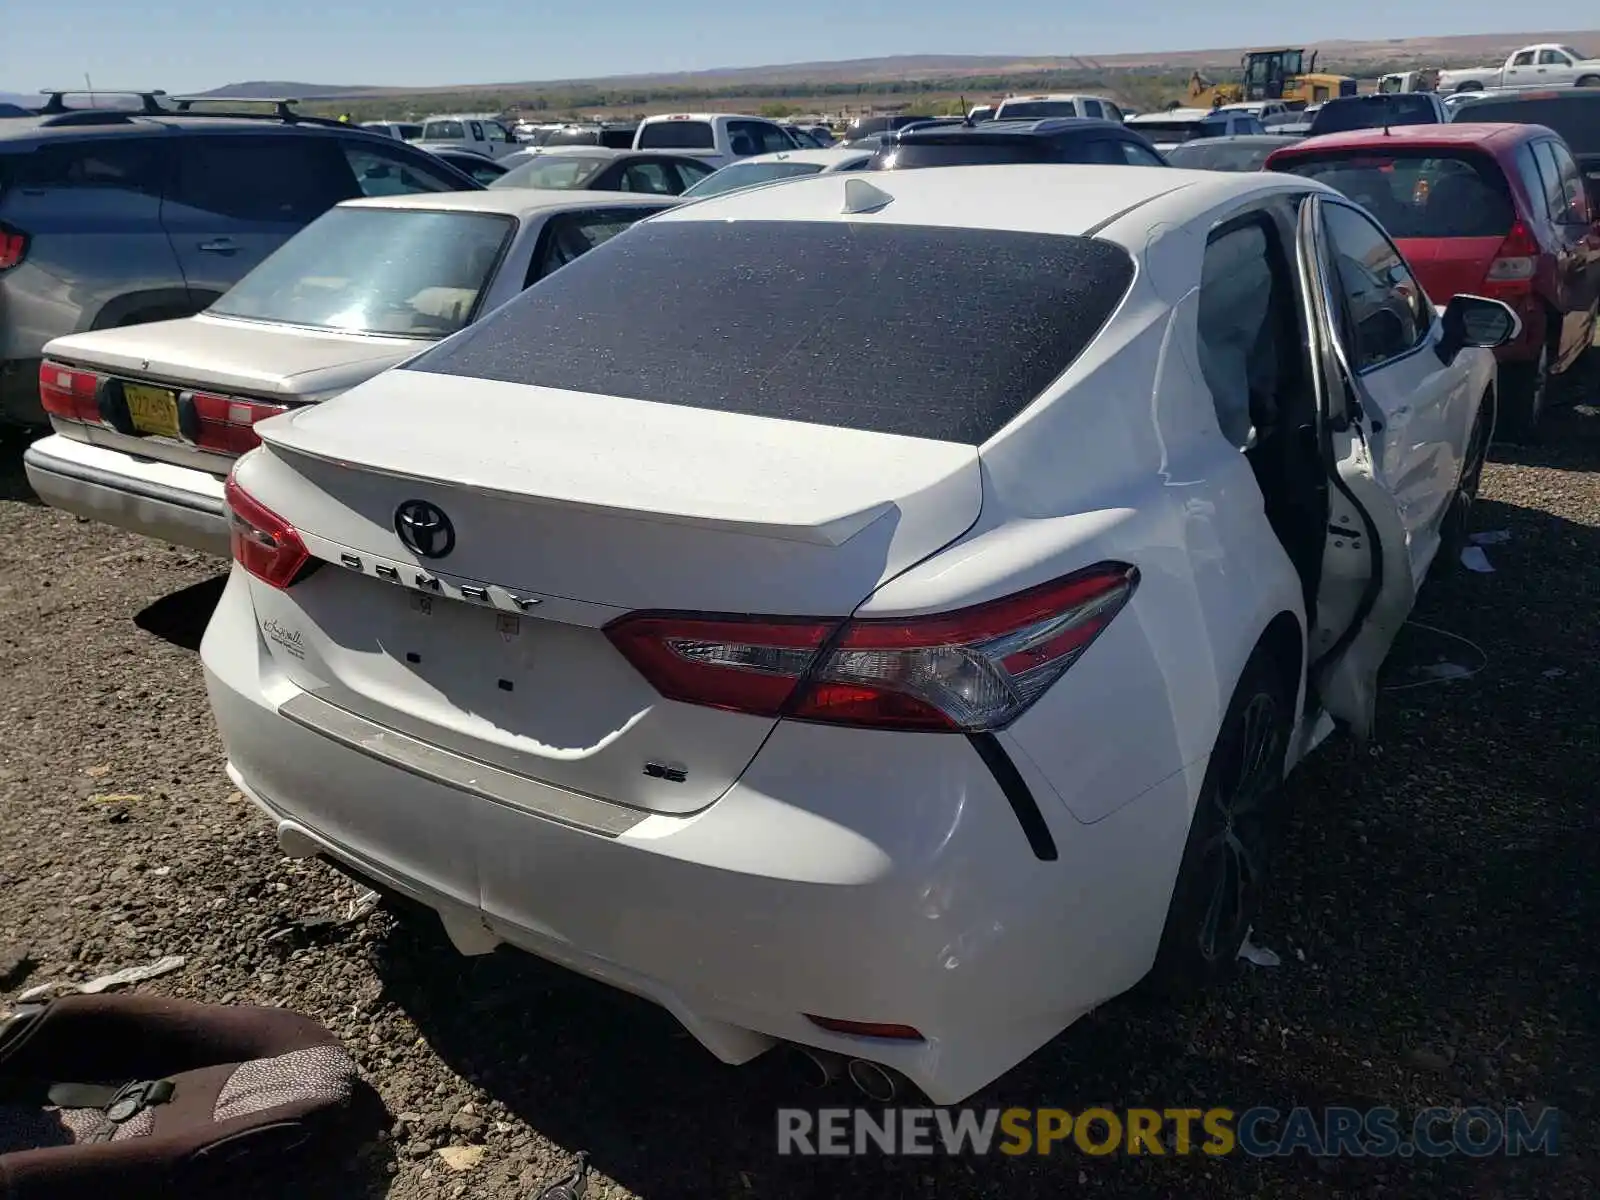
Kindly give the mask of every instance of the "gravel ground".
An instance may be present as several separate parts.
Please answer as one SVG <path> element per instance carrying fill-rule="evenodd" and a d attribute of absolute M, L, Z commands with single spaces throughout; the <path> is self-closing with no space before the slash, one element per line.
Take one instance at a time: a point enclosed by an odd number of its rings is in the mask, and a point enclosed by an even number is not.
<path fill-rule="evenodd" d="M 185 967 L 141 987 L 179 997 L 286 1005 L 317 1017 L 345 1039 L 387 1107 L 390 1130 L 347 1158 L 323 1164 L 313 1195 L 519 1198 L 563 1174 L 579 1148 L 593 1153 L 591 1197 L 904 1195 L 1054 1197 L 1065 1189 L 1099 1196 L 1593 1196 L 1597 1189 L 1596 864 L 1600 633 L 1600 416 L 1565 412 L 1541 450 L 1497 449 L 1476 526 L 1512 535 L 1488 549 L 1496 574 L 1452 576 L 1423 596 L 1416 621 L 1402 638 L 1380 710 L 1381 745 L 1364 756 L 1337 739 L 1296 776 L 1288 844 L 1258 939 L 1283 957 L 1177 1009 L 1134 998 L 1106 1005 L 973 1101 L 985 1105 L 1390 1105 L 1409 1113 L 1432 1105 L 1555 1105 L 1566 1117 L 1559 1158 L 1342 1162 L 1095 1158 L 1059 1153 L 1048 1159 L 795 1161 L 774 1154 L 775 1107 L 818 1102 L 773 1055 L 741 1070 L 717 1065 L 660 1010 L 512 953 L 462 960 L 430 928 L 379 912 L 347 924 L 297 925 L 309 917 L 342 917 L 359 891 L 326 867 L 288 862 L 224 775 L 195 652 L 223 564 L 42 508 L 27 494 L 17 441 L 0 442 L 0 911 L 0 986 L 7 996 L 48 979 L 82 979 L 177 953 Z M 1471 677 L 1423 686 L 1419 667 L 1445 660 L 1473 670 Z M 484 1147 L 477 1166 L 458 1173 L 435 1150 L 453 1145 Z"/>

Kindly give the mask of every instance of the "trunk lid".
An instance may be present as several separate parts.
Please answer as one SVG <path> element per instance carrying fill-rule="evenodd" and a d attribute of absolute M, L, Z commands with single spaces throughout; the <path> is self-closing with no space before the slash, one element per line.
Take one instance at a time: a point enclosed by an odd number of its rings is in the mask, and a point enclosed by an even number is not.
<path fill-rule="evenodd" d="M 174 391 L 190 388 L 280 403 L 313 402 L 344 391 L 431 345 L 432 341 L 326 331 L 203 315 L 57 337 L 44 348 L 47 358 L 92 369 L 132 383 L 148 383 Z M 106 448 L 221 475 L 230 468 L 232 456 L 201 449 L 182 440 L 159 435 L 123 433 L 109 427 L 60 424 L 61 433 Z"/>
<path fill-rule="evenodd" d="M 739 775 L 773 726 L 772 720 L 665 700 L 637 673 L 601 632 L 608 621 L 634 609 L 845 617 L 883 581 L 959 537 L 978 518 L 981 489 L 977 447 L 520 385 L 401 370 L 332 404 L 290 413 L 257 426 L 266 450 L 240 462 L 240 485 L 298 529 L 314 556 L 333 563 L 283 592 L 252 582 L 266 652 L 283 678 L 369 720 L 537 781 L 643 809 L 690 813 L 716 800 Z M 397 508 L 421 499 L 449 516 L 455 544 L 443 557 L 421 558 L 396 533 Z M 417 584 L 418 573 L 438 580 L 437 592 Z"/>
<path fill-rule="evenodd" d="M 193 317 L 63 336 L 46 345 L 47 356 L 131 378 L 252 395 L 262 398 L 307 399 L 348 388 L 431 345 L 432 341 L 307 329 L 295 326 L 238 320 L 201 314 Z"/>

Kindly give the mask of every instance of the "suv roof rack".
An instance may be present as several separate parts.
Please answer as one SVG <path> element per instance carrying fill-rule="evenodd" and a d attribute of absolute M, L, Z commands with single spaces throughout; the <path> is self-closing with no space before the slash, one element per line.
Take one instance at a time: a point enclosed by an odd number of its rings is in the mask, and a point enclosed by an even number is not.
<path fill-rule="evenodd" d="M 294 107 L 304 101 L 296 97 L 258 97 L 187 95 L 169 97 L 178 114 L 239 119 L 280 120 L 289 123 L 302 123 L 348 127 L 357 127 L 331 118 L 317 117 L 297 112 Z M 195 104 L 257 104 L 274 106 L 271 113 L 245 111 L 195 111 Z M 173 108 L 162 110 L 170 116 L 175 112 Z"/>
<path fill-rule="evenodd" d="M 167 94 L 160 89 L 61 89 L 45 88 L 38 93 L 49 98 L 38 111 L 40 115 L 52 116 L 70 112 L 93 111 L 69 109 L 65 103 L 65 97 L 70 96 L 131 96 L 140 99 L 142 114 L 154 115 L 170 111 L 160 104 L 160 99 Z M 108 110 L 120 112 L 125 110 Z"/>

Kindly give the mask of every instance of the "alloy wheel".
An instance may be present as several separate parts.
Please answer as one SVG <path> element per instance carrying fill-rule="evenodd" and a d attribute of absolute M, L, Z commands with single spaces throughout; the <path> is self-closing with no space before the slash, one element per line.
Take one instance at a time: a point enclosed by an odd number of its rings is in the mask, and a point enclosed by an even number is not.
<path fill-rule="evenodd" d="M 1208 901 L 1199 929 L 1200 952 L 1209 963 L 1234 955 L 1246 934 L 1265 876 L 1267 819 L 1271 798 L 1281 781 L 1276 768 L 1281 761 L 1282 737 L 1276 702 L 1271 695 L 1258 692 L 1244 709 L 1210 800 L 1217 829 L 1203 849 L 1202 870 Z"/>

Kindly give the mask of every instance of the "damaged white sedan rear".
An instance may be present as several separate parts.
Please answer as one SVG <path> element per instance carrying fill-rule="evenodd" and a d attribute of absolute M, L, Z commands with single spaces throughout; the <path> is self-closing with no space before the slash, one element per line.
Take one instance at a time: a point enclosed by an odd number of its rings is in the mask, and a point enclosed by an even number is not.
<path fill-rule="evenodd" d="M 266 421 L 227 485 L 236 563 L 202 650 L 234 781 L 271 817 L 288 852 L 319 855 L 433 908 L 463 952 L 509 943 L 659 1002 L 728 1063 L 794 1042 L 900 1071 L 939 1103 L 964 1098 L 1148 972 L 1196 982 L 1230 967 L 1251 923 L 1282 777 L 1336 719 L 1367 735 L 1377 669 L 1437 549 L 1464 524 L 1493 414 L 1493 345 L 1516 321 L 1496 302 L 1461 298 L 1440 318 L 1377 226 L 1331 191 L 1298 177 L 1010 166 L 910 172 L 882 183 L 828 176 L 706 200 L 637 225 L 440 346 L 327 404 Z M 874 329 L 870 352 L 826 336 L 839 327 Z"/>

